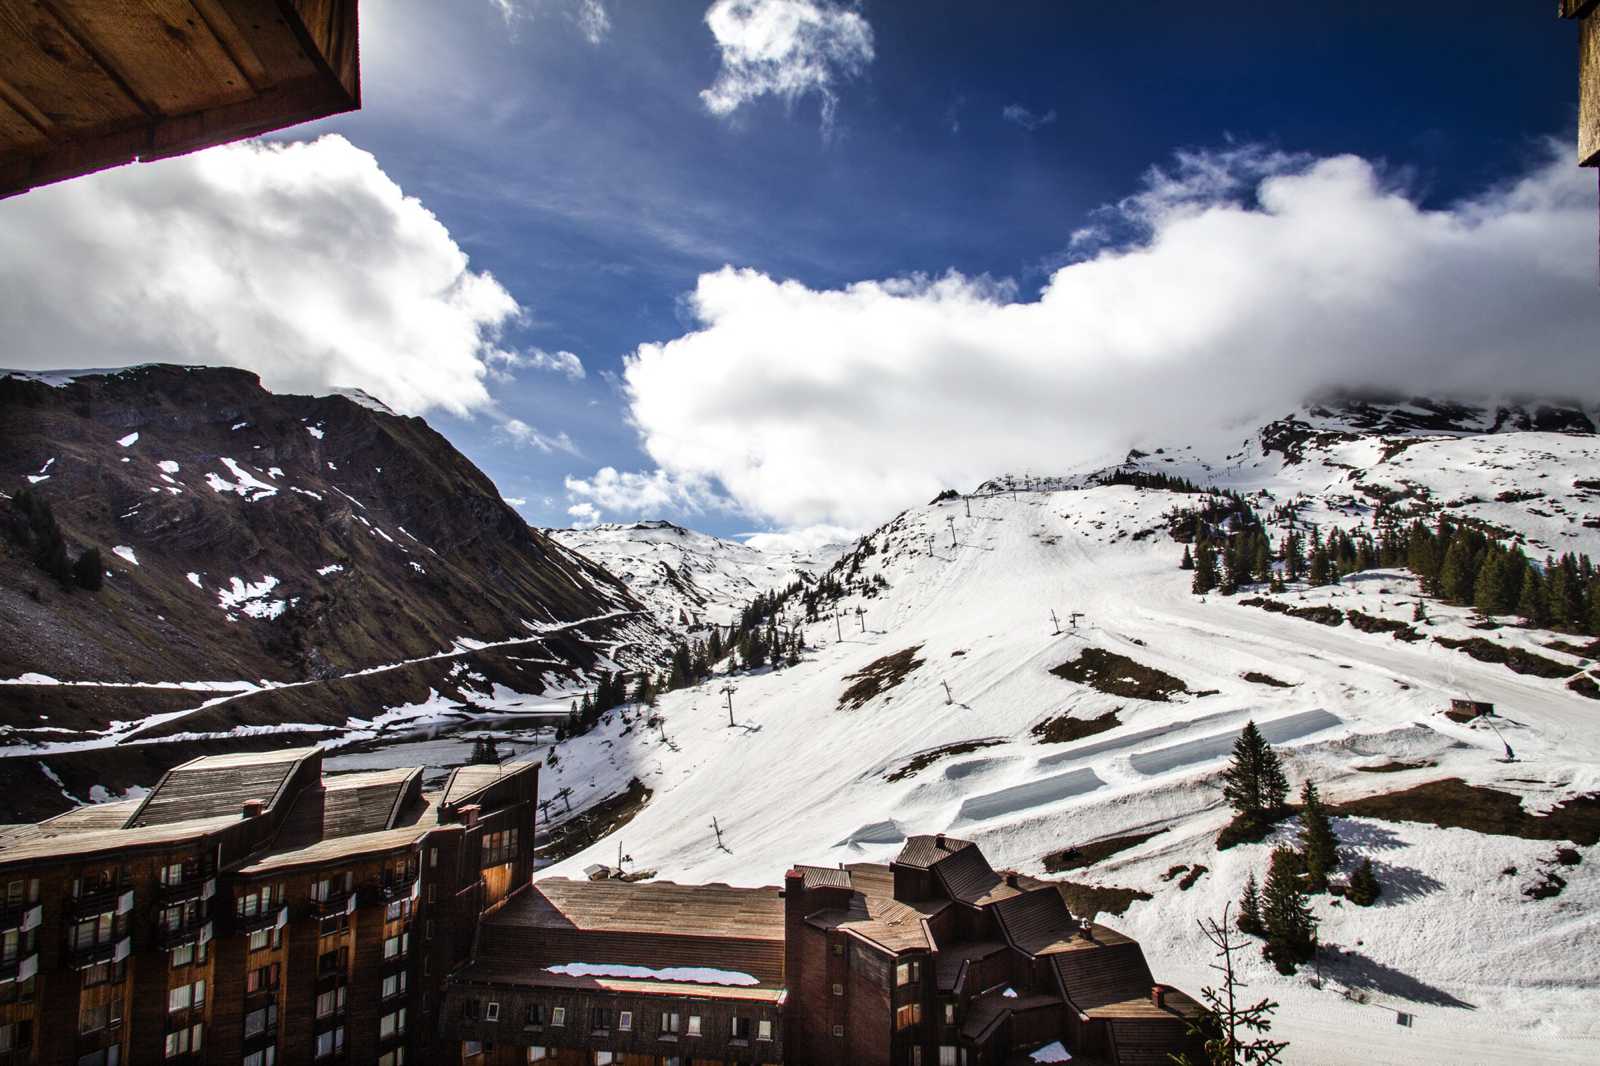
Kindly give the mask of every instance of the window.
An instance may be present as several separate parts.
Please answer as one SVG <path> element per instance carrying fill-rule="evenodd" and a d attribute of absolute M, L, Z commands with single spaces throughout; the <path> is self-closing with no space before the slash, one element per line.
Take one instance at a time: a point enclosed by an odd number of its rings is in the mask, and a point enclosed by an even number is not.
<path fill-rule="evenodd" d="M 429 851 L 429 867 L 434 869 L 437 865 L 438 855 L 438 846 L 430 846 Z"/>
<path fill-rule="evenodd" d="M 341 985 L 335 989 L 331 989 L 318 995 L 316 1001 L 316 1018 L 324 1018 L 343 1010 L 346 1005 L 347 997 L 347 986 Z"/>
<path fill-rule="evenodd" d="M 911 1066 L 923 1066 L 923 1048 L 919 1045 L 911 1047 Z"/>
<path fill-rule="evenodd" d="M 30 1020 L 23 1020 L 18 1022 L 0 1026 L 0 1054 L 25 1049 L 31 1046 L 31 1032 L 32 1024 Z"/>
<path fill-rule="evenodd" d="M 842 1038 L 844 1035 L 844 1027 L 841 1025 L 834 1025 L 832 1028 L 832 1035 L 836 1038 Z"/>
<path fill-rule="evenodd" d="M 772 1022 L 768 1019 L 762 1019 L 758 1021 L 757 1035 L 757 1039 L 763 1041 L 772 1041 Z"/>
<path fill-rule="evenodd" d="M 378 1066 L 404 1066 L 406 1049 L 403 1046 L 390 1051 L 380 1056 L 378 1060 Z"/>
<path fill-rule="evenodd" d="M 955 1024 L 955 1018 L 956 1006 L 953 1001 L 946 1001 L 943 1006 L 944 1024 L 949 1025 Z"/>
<path fill-rule="evenodd" d="M 386 938 L 384 942 L 383 956 L 385 960 L 396 958 L 405 954 L 409 947 L 409 932 Z"/>
<path fill-rule="evenodd" d="M 247 1040 L 277 1028 L 277 1007 L 274 1003 L 246 1014 L 244 1020 L 244 1038 Z"/>
<path fill-rule="evenodd" d="M 731 1034 L 732 1039 L 742 1041 L 748 1041 L 750 1037 L 750 1019 L 740 1016 L 736 1016 L 732 1019 Z"/>
<path fill-rule="evenodd" d="M 275 935 L 281 933 L 280 929 L 261 929 L 250 932 L 248 950 L 253 953 L 271 947 L 275 947 L 279 945 L 274 943 Z"/>
<path fill-rule="evenodd" d="M 435 922 L 431 918 L 426 920 L 425 925 L 425 938 L 430 941 L 434 938 Z"/>
<path fill-rule="evenodd" d="M 202 1047 L 202 1024 L 197 1024 L 171 1032 L 166 1035 L 164 1053 L 166 1058 L 172 1058 L 193 1052 L 198 1053 Z"/>
<path fill-rule="evenodd" d="M 526 1027 L 535 1028 L 542 1027 L 544 1020 L 544 1013 L 542 1005 L 536 1003 L 531 1005 L 527 1009 L 525 1023 Z"/>
<path fill-rule="evenodd" d="M 77 1060 L 78 1066 L 120 1066 L 120 1045 L 114 1045 L 79 1056 Z"/>
<path fill-rule="evenodd" d="M 590 1010 L 590 1026 L 592 1031 L 608 1031 L 612 1025 L 612 1012 L 610 1008 L 604 1007 L 595 1007 Z"/>
<path fill-rule="evenodd" d="M 697 1015 L 689 1015 L 687 1021 L 687 1035 L 692 1036 L 701 1036 L 701 1018 Z"/>
<path fill-rule="evenodd" d="M 531 1046 L 527 1048 L 526 1061 L 531 1063 L 546 1060 L 548 1056 L 548 1052 L 546 1048 L 541 1046 Z"/>
<path fill-rule="evenodd" d="M 247 995 L 276 988 L 279 980 L 279 963 L 273 963 L 266 966 L 255 968 L 247 972 L 245 990 Z"/>
<path fill-rule="evenodd" d="M 593 1063 L 597 1066 L 609 1066 L 616 1061 L 613 1053 L 609 1051 L 594 1051 Z"/>
<path fill-rule="evenodd" d="M 276 1066 L 276 1046 L 270 1046 L 264 1049 L 245 1055 L 243 1059 L 243 1066 Z"/>
<path fill-rule="evenodd" d="M 619 1031 L 628 1032 L 632 1030 L 633 1020 L 633 1013 L 630 1011 L 620 1011 L 618 1017 L 618 1022 L 617 1027 Z"/>
<path fill-rule="evenodd" d="M 950 1046 L 946 1045 L 939 1048 L 939 1066 L 959 1066 L 959 1048 L 955 1046 Z"/>
<path fill-rule="evenodd" d="M 834 983 L 832 986 L 832 994 L 837 997 L 840 997 L 844 995 L 844 987 L 842 983 Z"/>
<path fill-rule="evenodd" d="M 909 960 L 898 963 L 896 967 L 896 982 L 900 987 L 920 981 L 920 960 Z"/>
<path fill-rule="evenodd" d="M 499 1020 L 500 1012 L 500 1005 L 498 1001 L 491 1001 L 486 1004 L 485 1021 L 494 1022 Z"/>
<path fill-rule="evenodd" d="M 485 867 L 504 864 L 515 861 L 519 851 L 518 829 L 514 828 L 485 834 L 482 839 L 482 860 L 481 865 Z"/>
<path fill-rule="evenodd" d="M 339 949 L 323 953 L 318 959 L 317 972 L 318 976 L 324 976 L 341 972 L 347 968 L 348 958 L 348 948 L 340 948 Z"/>
<path fill-rule="evenodd" d="M 895 1026 L 897 1030 L 907 1029 L 919 1023 L 921 1019 L 921 1003 L 912 1003 L 897 1008 L 895 1014 Z"/>
<path fill-rule="evenodd" d="M 119 997 L 104 1004 L 96 1005 L 86 1005 L 81 1008 L 79 1016 L 79 1032 L 85 1034 L 120 1025 L 122 1020 L 122 1007 L 121 998 Z"/>
<path fill-rule="evenodd" d="M 337 936 L 347 931 L 349 923 L 349 916 L 344 912 L 320 918 L 319 931 L 319 937 Z"/>
<path fill-rule="evenodd" d="M 179 862 L 161 866 L 157 874 L 161 885 L 170 887 L 180 885 L 183 880 L 183 864 Z"/>
<path fill-rule="evenodd" d="M 469 1058 L 481 1056 L 483 1049 L 482 1042 L 473 1040 L 463 1041 L 463 1056 Z"/>
<path fill-rule="evenodd" d="M 565 1025 L 566 1008 L 563 1006 L 552 1007 L 551 1016 L 551 1023 L 552 1027 L 560 1027 Z"/>
<path fill-rule="evenodd" d="M 477 999 L 469 998 L 463 1004 L 462 1016 L 464 1020 L 471 1021 L 477 1021 L 480 1015 L 480 1003 Z"/>
<path fill-rule="evenodd" d="M 204 979 L 196 981 L 192 984 L 179 986 L 169 990 L 169 1012 L 174 1012 L 194 1007 L 199 1007 L 204 1004 L 206 989 Z"/>
<path fill-rule="evenodd" d="M 676 1035 L 680 1029 L 680 1015 L 676 1012 L 662 1012 L 661 1017 L 660 1033 L 664 1035 Z"/>
<path fill-rule="evenodd" d="M 122 981 L 126 975 L 126 960 L 118 961 L 97 963 L 86 968 L 82 972 L 82 984 L 85 989 L 104 984 Z"/>
<path fill-rule="evenodd" d="M 405 971 L 384 977 L 382 984 L 381 998 L 388 999 L 405 992 L 407 985 L 407 975 Z"/>
<path fill-rule="evenodd" d="M 836 942 L 832 944 L 832 953 L 833 955 L 842 957 L 845 953 L 845 944 L 841 942 Z"/>
<path fill-rule="evenodd" d="M 343 1049 L 345 1037 L 345 1030 L 342 1025 L 335 1029 L 317 1034 L 315 1039 L 314 1048 L 315 1057 L 320 1058 L 326 1057 Z"/>
<path fill-rule="evenodd" d="M 406 1024 L 406 1009 L 402 1007 L 398 1010 L 382 1016 L 380 1023 L 380 1039 L 385 1039 L 405 1033 Z M 488 1020 L 498 1020 L 498 1003 L 491 1003 L 490 1007 L 494 1009 L 492 1015 Z"/>

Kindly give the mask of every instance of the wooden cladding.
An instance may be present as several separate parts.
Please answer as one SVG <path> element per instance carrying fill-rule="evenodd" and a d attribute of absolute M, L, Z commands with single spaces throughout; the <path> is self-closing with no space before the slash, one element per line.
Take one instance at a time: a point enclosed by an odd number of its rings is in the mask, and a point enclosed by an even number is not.
<path fill-rule="evenodd" d="M 0 0 L 0 196 L 127 162 L 176 155 L 360 107 L 357 0 L 9 0 Z"/>

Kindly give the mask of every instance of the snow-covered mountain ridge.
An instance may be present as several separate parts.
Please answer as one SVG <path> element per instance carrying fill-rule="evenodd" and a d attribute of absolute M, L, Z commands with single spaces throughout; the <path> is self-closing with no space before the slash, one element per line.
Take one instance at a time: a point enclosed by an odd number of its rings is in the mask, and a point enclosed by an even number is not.
<path fill-rule="evenodd" d="M 1063 878 L 1109 891 L 1100 919 L 1139 938 L 1156 969 L 1194 992 L 1213 979 L 1196 920 L 1219 915 L 1251 871 L 1262 876 L 1271 844 L 1295 837 L 1290 823 L 1267 842 L 1218 851 L 1215 837 L 1229 817 L 1217 780 L 1238 729 L 1253 719 L 1284 754 L 1293 784 L 1312 778 L 1334 804 L 1450 779 L 1516 796 L 1531 816 L 1600 790 L 1600 704 L 1567 685 L 1596 671 L 1588 638 L 1483 621 L 1470 610 L 1427 600 L 1404 570 L 1368 570 L 1321 589 L 1292 583 L 1284 595 L 1194 596 L 1168 525 L 1197 494 L 1114 482 L 1118 471 L 1157 473 L 1242 494 L 1262 516 L 1283 509 L 1324 530 L 1370 528 L 1381 505 L 1397 516 L 1449 514 L 1521 539 L 1532 557 L 1571 552 L 1600 555 L 1600 439 L 1569 415 L 1505 417 L 1465 405 L 1435 421 L 1444 405 L 1367 403 L 1365 411 L 1312 406 L 1217 449 L 1165 445 L 1118 467 L 1051 478 L 996 478 L 975 493 L 909 509 L 864 538 L 823 577 L 847 590 L 810 621 L 797 600 L 786 605 L 785 626 L 799 626 L 810 646 L 799 665 L 777 670 L 735 671 L 660 698 L 657 725 L 640 729 L 643 712 L 614 714 L 593 733 L 561 744 L 545 778 L 583 807 L 639 779 L 655 796 L 617 836 L 637 866 L 670 879 L 773 883 L 790 864 L 887 859 L 909 833 L 947 832 L 979 841 L 996 863 L 1047 876 L 1045 858 L 1095 842 L 1131 841 Z M 1600 847 L 1591 839 L 1566 841 L 1559 895 L 1533 898 L 1558 868 L 1556 841 L 1352 815 L 1334 820 L 1348 858 L 1372 857 L 1387 895 L 1370 910 L 1316 896 L 1325 949 L 1318 969 L 1283 978 L 1252 953 L 1245 963 L 1249 993 L 1283 1003 L 1274 1032 L 1294 1041 L 1289 1063 L 1588 1062 L 1600 1055 L 1600 1024 L 1585 1007 L 1600 979 Z M 1547 678 L 1477 658 L 1438 639 L 1512 648 L 1554 664 Z M 557 874 L 616 860 L 618 839 L 607 838 L 551 870 Z M 1496 704 L 1493 722 L 1458 723 L 1442 713 L 1462 696 Z M 1088 652 L 1125 664 L 1089 683 L 1080 667 Z M 1178 683 L 1163 699 L 1131 695 L 1158 673 Z M 1261 610 L 1259 598 L 1298 613 Z"/>
<path fill-rule="evenodd" d="M 813 553 L 756 549 L 734 540 L 716 537 L 660 520 L 545 531 L 553 540 L 587 557 L 619 578 L 636 598 L 648 606 L 665 627 L 687 634 L 710 624 L 726 626 L 736 620 L 741 609 L 757 595 L 785 587 L 825 569 L 839 552 L 825 548 Z"/>

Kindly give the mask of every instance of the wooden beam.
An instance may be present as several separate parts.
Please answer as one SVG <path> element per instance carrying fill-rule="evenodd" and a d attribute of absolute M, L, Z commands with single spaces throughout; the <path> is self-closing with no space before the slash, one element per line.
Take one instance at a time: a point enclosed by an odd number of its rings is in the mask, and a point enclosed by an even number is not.
<path fill-rule="evenodd" d="M 258 91 L 271 85 L 273 80 L 262 60 L 240 28 L 218 0 L 190 0 L 194 8 L 233 62 L 249 81 Z"/>
<path fill-rule="evenodd" d="M 1600 166 L 1600 14 L 1586 19 L 1579 24 L 1580 47 L 1579 66 L 1579 104 L 1578 154 L 1580 165 L 1590 167 Z"/>
<path fill-rule="evenodd" d="M 75 42 L 94 62 L 124 97 L 146 116 L 157 117 L 161 110 L 152 102 L 140 96 L 123 75 L 115 59 L 96 46 L 82 26 L 78 25 L 71 13 L 62 12 L 52 0 L 36 0 L 36 7 L 52 16 L 61 30 Z"/>
<path fill-rule="evenodd" d="M 1566 19 L 1580 19 L 1590 17 L 1600 6 L 1600 0 L 1560 0 L 1559 16 Z"/>
<path fill-rule="evenodd" d="M 26 95 L 0 77 L 0 100 L 42 135 L 49 137 L 55 124 L 27 99 Z"/>

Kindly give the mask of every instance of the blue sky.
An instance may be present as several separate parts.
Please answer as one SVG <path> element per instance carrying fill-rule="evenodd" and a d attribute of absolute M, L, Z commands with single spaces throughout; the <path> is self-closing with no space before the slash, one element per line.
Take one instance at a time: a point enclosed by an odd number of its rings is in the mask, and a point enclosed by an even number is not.
<path fill-rule="evenodd" d="M 363 6 L 364 109 L 275 135 L 280 142 L 340 134 L 442 223 L 475 272 L 489 272 L 522 311 L 496 318 L 494 349 L 511 358 L 484 381 L 488 397 L 423 412 L 538 523 L 670 516 L 715 532 L 861 528 L 938 487 L 998 465 L 1042 467 L 1090 458 L 1033 426 L 990 401 L 994 423 L 969 420 L 958 405 L 975 369 L 992 365 L 1006 395 L 1057 388 L 1063 418 L 1101 382 L 1051 377 L 1051 360 L 1097 362 L 1096 351 L 1051 350 L 1052 330 L 1104 337 L 1111 376 L 1133 377 L 1150 359 L 1120 336 L 1140 311 L 1097 324 L 1085 269 L 1056 285 L 1073 317 L 1022 325 L 1058 272 L 1104 254 L 1103 273 L 1149 269 L 1114 284 L 1143 286 L 1140 307 L 1180 305 L 1213 280 L 1199 229 L 1222 256 L 1295 210 L 1261 205 L 1262 182 L 1300 182 L 1299 229 L 1252 254 L 1261 259 L 1286 242 L 1316 249 L 1315 218 L 1374 219 L 1373 233 L 1414 226 L 1416 239 L 1310 265 L 1296 290 L 1341 285 L 1352 261 L 1385 263 L 1373 292 L 1455 278 L 1437 298 L 1475 304 L 1506 283 L 1472 263 L 1545 254 L 1481 220 L 1529 211 L 1554 234 L 1572 223 L 1582 174 L 1569 164 L 1576 106 L 1575 31 L 1544 4 L 1228 3 L 915 3 L 752 0 L 744 15 L 809 14 L 810 35 L 775 65 L 733 71 L 734 104 L 718 114 L 704 95 L 737 58 L 708 22 L 708 0 L 368 0 Z M 1279 297 L 1285 321 L 1265 323 L 1236 310 L 1248 293 L 1213 291 L 1186 323 L 1244 315 L 1183 358 L 1202 367 L 1208 345 L 1271 336 L 1276 356 L 1234 368 L 1248 392 L 1282 362 L 1331 364 L 1382 343 L 1353 333 L 1338 352 L 1308 353 L 1283 342 L 1322 311 Z M 1592 320 L 1571 294 L 1593 262 L 1562 245 L 1561 333 L 1521 322 L 1507 326 L 1501 347 L 1549 354 L 1551 389 L 1579 379 L 1562 353 Z M 1095 422 L 1094 441 L 1110 451 L 1168 412 L 1101 398 L 1119 417 Z M 932 435 L 916 454 L 877 461 L 929 418 L 961 429 Z M 988 315 L 994 324 L 924 366 L 921 356 Z M 538 351 L 577 355 L 583 377 L 533 366 Z M 1162 356 L 1192 346 L 1185 321 L 1160 325 Z M 659 347 L 623 388 L 624 363 L 644 345 Z M 1412 347 L 1458 351 L 1460 338 L 1422 335 Z M 1437 380 L 1426 359 L 1394 384 Z M 1537 174 L 1539 202 L 1505 190 Z M 825 453 L 831 441 L 844 450 L 801 468 L 793 453 Z M 807 334 L 843 301 L 852 317 Z M 1441 219 L 1477 243 L 1435 238 Z M 1183 267 L 1159 265 L 1171 248 L 1188 248 Z M 1027 344 L 1040 345 L 1035 364 L 1010 361 Z M 1408 223 L 1381 222 L 1397 196 Z M 1287 373 L 1284 390 L 1325 383 Z M 828 471 L 851 461 L 863 467 L 854 479 Z M 869 422 L 892 434 L 887 445 L 861 430 Z M 1379 351 L 1349 373 L 1388 365 Z M 769 306 L 774 336 L 761 336 L 761 308 Z M 1429 309 L 1411 305 L 1420 335 Z"/>

